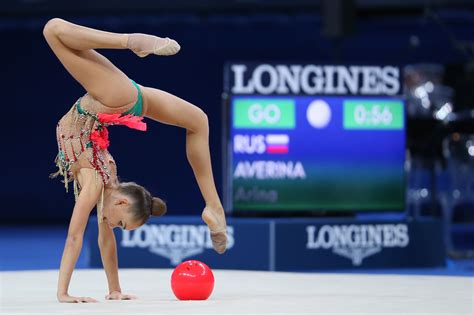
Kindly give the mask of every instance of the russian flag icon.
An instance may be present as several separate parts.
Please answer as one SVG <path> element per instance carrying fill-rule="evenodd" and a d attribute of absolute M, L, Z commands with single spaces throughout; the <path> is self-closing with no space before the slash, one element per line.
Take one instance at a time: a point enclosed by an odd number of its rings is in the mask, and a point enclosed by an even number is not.
<path fill-rule="evenodd" d="M 286 134 L 270 134 L 266 136 L 266 146 L 267 144 L 266 152 L 269 154 L 284 154 L 288 153 L 289 149 L 289 136 Z"/>

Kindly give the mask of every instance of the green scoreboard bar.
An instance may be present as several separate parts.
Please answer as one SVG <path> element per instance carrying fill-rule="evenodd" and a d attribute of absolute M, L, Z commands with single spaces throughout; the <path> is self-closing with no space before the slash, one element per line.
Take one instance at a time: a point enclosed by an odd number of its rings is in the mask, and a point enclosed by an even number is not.
<path fill-rule="evenodd" d="M 376 100 L 347 100 L 343 102 L 344 112 L 344 129 L 389 129 L 400 130 L 404 128 L 404 113 L 402 101 Z"/>

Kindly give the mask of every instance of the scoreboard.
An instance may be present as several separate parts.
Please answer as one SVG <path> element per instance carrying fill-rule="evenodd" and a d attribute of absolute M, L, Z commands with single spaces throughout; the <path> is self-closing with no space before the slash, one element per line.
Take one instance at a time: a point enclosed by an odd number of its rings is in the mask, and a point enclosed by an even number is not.
<path fill-rule="evenodd" d="M 288 93 L 278 94 L 276 89 L 265 95 L 261 93 L 232 94 L 232 88 L 228 88 L 229 93 L 226 104 L 227 128 L 225 139 L 226 204 L 234 212 L 264 212 L 353 211 L 404 211 L 405 189 L 405 124 L 403 99 L 398 95 L 356 95 L 348 93 L 341 95 L 326 95 L 322 93 L 310 95 Z M 267 88 L 272 80 L 270 74 L 259 84 Z M 247 82 L 247 88 L 253 82 L 251 77 Z M 239 82 L 244 87 L 244 75 Z"/>

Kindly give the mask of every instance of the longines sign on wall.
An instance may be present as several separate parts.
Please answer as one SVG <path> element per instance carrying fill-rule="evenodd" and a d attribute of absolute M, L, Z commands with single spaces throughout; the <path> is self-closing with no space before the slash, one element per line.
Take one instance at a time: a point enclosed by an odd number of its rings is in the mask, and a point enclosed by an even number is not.
<path fill-rule="evenodd" d="M 294 270 L 352 268 L 389 268 L 439 266 L 444 264 L 444 259 L 442 235 L 442 225 L 440 221 L 432 220 L 407 222 L 409 221 L 385 221 L 363 222 L 353 220 L 329 221 L 322 220 L 310 222 L 301 221 L 288 224 L 280 224 L 276 226 L 275 240 L 278 245 L 276 251 L 276 270 Z"/>
<path fill-rule="evenodd" d="M 361 224 L 339 225 L 322 225 L 319 228 L 313 225 L 306 226 L 307 238 L 306 249 L 313 250 L 329 250 L 336 255 L 350 259 L 354 266 L 362 265 L 363 259 L 379 253 L 386 248 L 406 248 L 410 242 L 407 224 L 397 223 L 399 224 Z"/>
<path fill-rule="evenodd" d="M 278 95 L 283 94 L 328 95 L 398 95 L 402 93 L 401 76 L 399 67 L 388 65 L 384 66 L 344 65 L 293 64 L 245 63 L 231 63 L 226 68 L 228 80 L 225 84 L 225 91 L 235 95 L 244 94 Z"/>
<path fill-rule="evenodd" d="M 219 255 L 214 252 L 207 227 L 198 217 L 194 218 L 167 217 L 158 219 L 151 219 L 148 223 L 133 231 L 115 230 L 117 242 L 120 267 L 147 268 L 173 268 L 181 262 L 191 259 L 201 260 L 214 268 L 254 270 L 279 270 L 283 271 L 349 268 L 384 268 L 440 266 L 444 264 L 444 255 L 442 237 L 442 224 L 438 221 L 400 222 L 396 221 L 376 222 L 361 222 L 352 220 L 278 219 L 248 219 L 228 218 L 228 248 L 225 254 Z M 91 248 L 90 263 L 92 267 L 102 267 L 100 253 L 97 244 L 97 227 L 95 219 L 88 229 L 89 244 Z"/>
<path fill-rule="evenodd" d="M 269 226 L 267 222 L 257 220 L 251 221 L 229 221 L 227 227 L 228 245 L 226 253 L 222 255 L 217 254 L 213 249 L 208 229 L 200 217 L 176 217 L 168 216 L 161 218 L 152 218 L 146 224 L 135 230 L 129 231 L 116 228 L 114 232 L 116 237 L 120 267 L 172 268 L 184 261 L 191 259 L 196 259 L 208 263 L 214 268 L 242 269 L 255 270 L 269 270 Z M 90 238 L 91 250 L 91 266 L 100 267 L 101 263 L 100 253 L 97 244 L 97 226 L 95 222 L 89 225 L 88 233 Z"/>

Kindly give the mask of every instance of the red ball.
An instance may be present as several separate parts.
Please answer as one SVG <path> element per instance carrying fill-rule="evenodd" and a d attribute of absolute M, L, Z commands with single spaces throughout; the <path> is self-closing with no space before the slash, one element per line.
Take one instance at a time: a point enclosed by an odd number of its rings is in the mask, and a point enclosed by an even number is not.
<path fill-rule="evenodd" d="M 182 263 L 176 267 L 171 276 L 171 288 L 176 297 L 180 300 L 206 300 L 212 293 L 214 286 L 214 277 L 211 269 L 205 264 L 196 260 L 190 260 Z"/>

